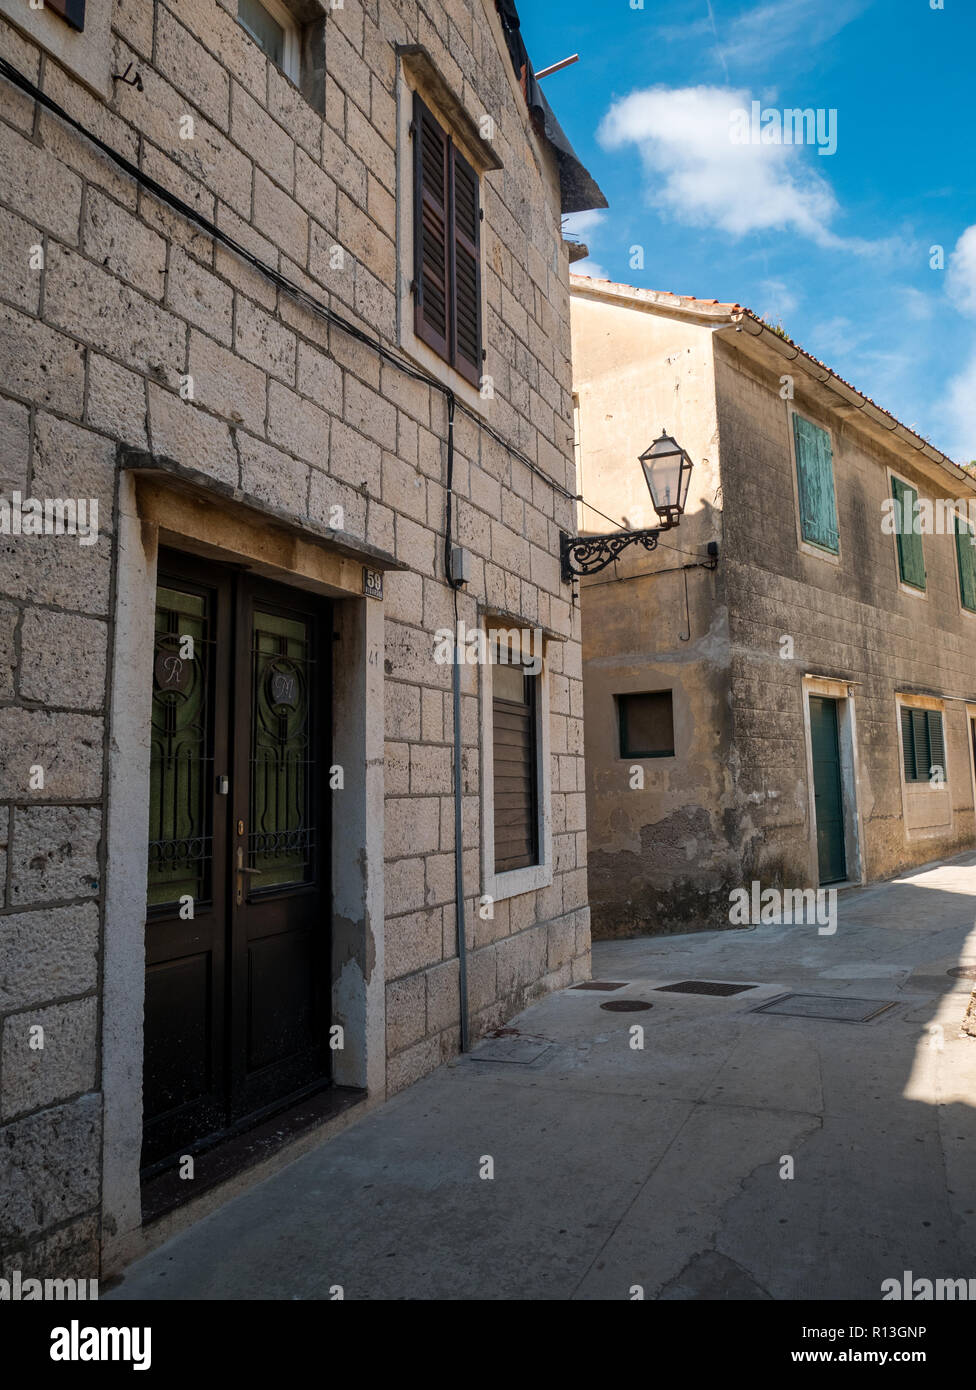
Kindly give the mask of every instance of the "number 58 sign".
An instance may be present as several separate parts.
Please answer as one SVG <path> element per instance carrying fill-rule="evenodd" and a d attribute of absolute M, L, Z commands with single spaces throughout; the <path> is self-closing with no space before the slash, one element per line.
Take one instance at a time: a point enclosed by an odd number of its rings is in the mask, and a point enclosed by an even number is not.
<path fill-rule="evenodd" d="M 383 596 L 383 571 L 372 570 L 363 565 L 363 592 L 367 597 L 382 600 Z"/>

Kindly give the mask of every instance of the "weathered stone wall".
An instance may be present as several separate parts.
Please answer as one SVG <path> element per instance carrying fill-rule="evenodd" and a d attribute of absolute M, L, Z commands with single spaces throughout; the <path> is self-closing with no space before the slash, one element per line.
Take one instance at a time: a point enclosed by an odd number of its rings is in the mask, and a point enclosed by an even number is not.
<path fill-rule="evenodd" d="M 573 291 L 574 387 L 578 396 L 581 491 L 596 507 L 635 528 L 653 523 L 636 457 L 666 426 L 695 460 L 687 513 L 667 542 L 690 554 L 629 549 L 612 568 L 581 583 L 591 908 L 595 935 L 728 928 L 731 890 L 758 880 L 765 886 L 818 886 L 804 718 L 804 676 L 832 677 L 854 708 L 860 863 L 852 866 L 867 882 L 972 847 L 976 826 L 969 716 L 976 713 L 976 618 L 960 609 L 953 536 L 924 536 L 927 583 L 924 598 L 900 587 L 894 536 L 881 530 L 882 504 L 890 495 L 889 467 L 916 485 L 923 499 L 972 495 L 971 485 L 906 447 L 900 450 L 791 361 L 728 325 L 728 310 L 595 282 L 578 281 Z M 841 563 L 806 552 L 798 541 L 789 412 L 792 407 L 832 433 Z M 632 785 L 630 763 L 620 757 L 614 696 L 624 691 L 673 690 L 676 757 L 643 761 L 644 788 Z M 904 788 L 896 691 L 945 707 L 947 789 Z M 685 617 L 683 575 L 659 572 L 693 558 L 711 538 L 720 542 L 717 572 L 688 571 L 689 619 Z M 581 528 L 608 531 L 611 523 L 583 507 Z M 796 400 L 783 399 L 781 378 L 792 371 Z"/>
<path fill-rule="evenodd" d="M 833 676 L 851 684 L 856 715 L 864 873 L 868 881 L 973 847 L 974 789 L 966 703 L 976 695 L 976 619 L 960 609 L 954 540 L 950 534 L 923 537 L 927 581 L 924 598 L 900 588 L 894 537 L 881 531 L 882 503 L 890 496 L 889 467 L 915 485 L 923 498 L 953 498 L 970 492 L 937 466 L 918 464 L 878 441 L 836 409 L 836 399 L 798 370 L 795 376 L 795 409 L 832 434 L 841 563 L 837 564 L 803 552 L 797 542 L 788 403 L 780 397 L 780 370 L 767 369 L 720 344 L 716 364 L 731 638 L 735 776 L 739 793 L 738 846 L 745 878 L 810 886 L 810 816 L 801 681 L 805 672 Z M 923 833 L 907 829 L 903 813 L 900 733 L 894 693 L 910 690 L 946 697 L 947 789 L 943 793 L 951 810 L 951 824 Z M 793 658 L 781 658 L 783 636 L 793 638 Z"/>
<path fill-rule="evenodd" d="M 723 525 L 710 333 L 675 316 L 601 297 L 599 281 L 573 288 L 574 393 L 578 396 L 581 491 L 603 513 L 634 528 L 654 526 L 656 520 L 638 457 L 665 428 L 688 452 L 694 463 L 685 515 L 654 552 L 630 547 L 612 567 L 580 582 L 583 632 L 589 882 L 594 935 L 610 937 L 711 926 L 716 902 L 727 904 L 729 884 L 737 872 L 728 842 L 726 821 L 735 801 L 728 765 L 732 729 L 727 698 L 729 655 L 724 569 L 679 568 L 705 558 L 708 541 L 721 541 Z M 616 695 L 666 689 L 673 691 L 675 757 L 627 760 L 620 756 Z M 580 530 L 603 532 L 613 529 L 607 518 L 582 505 Z M 635 768 L 644 784 L 635 786 Z"/>
<path fill-rule="evenodd" d="M 381 363 L 373 351 L 323 321 L 143 189 L 55 116 L 0 80 L 0 495 L 98 497 L 100 537 L 90 548 L 67 538 L 0 537 L 0 815 L 4 855 L 0 889 L 0 1247 L 5 1265 L 95 1273 L 100 1199 L 99 982 L 106 845 L 105 771 L 113 752 L 106 720 L 112 677 L 108 662 L 116 600 L 114 498 L 119 444 L 174 458 L 320 524 L 341 503 L 347 531 L 395 555 L 408 569 L 386 577 L 386 929 L 388 1086 L 403 1087 L 459 1048 L 454 905 L 450 668 L 433 662 L 433 630 L 453 625 L 453 599 L 442 573 L 447 415 L 443 395 Z M 489 112 L 504 167 L 483 178 L 486 369 L 496 393 L 480 407 L 493 427 L 538 464 L 536 475 L 462 414 L 456 424 L 457 539 L 474 553 L 472 580 L 457 605 L 469 629 L 489 606 L 550 630 L 551 712 L 555 873 L 550 887 L 497 904 L 493 920 L 481 919 L 479 669 L 464 668 L 465 862 L 471 1005 L 474 1034 L 500 1022 L 528 999 L 588 973 L 580 626 L 557 569 L 559 528 L 572 526 L 572 503 L 546 480 L 573 494 L 567 264 L 561 241 L 556 166 L 551 153 L 530 133 L 493 7 L 478 0 L 418 3 L 349 0 L 326 16 L 325 117 L 313 110 L 236 23 L 233 0 L 116 0 L 113 19 L 113 72 L 139 71 L 143 90 L 119 81 L 105 103 L 2 20 L 0 52 L 79 121 L 274 267 L 394 347 L 397 342 L 397 43 L 422 42 L 474 121 Z M 34 1024 L 45 1026 L 44 1053 L 26 1048 Z M 334 245 L 346 252 L 343 270 L 329 267 Z M 31 787 L 32 766 L 45 767 L 44 788 Z M 178 394 L 184 376 L 193 376 L 193 400 Z M 184 116 L 194 119 L 193 139 L 179 138 Z"/>

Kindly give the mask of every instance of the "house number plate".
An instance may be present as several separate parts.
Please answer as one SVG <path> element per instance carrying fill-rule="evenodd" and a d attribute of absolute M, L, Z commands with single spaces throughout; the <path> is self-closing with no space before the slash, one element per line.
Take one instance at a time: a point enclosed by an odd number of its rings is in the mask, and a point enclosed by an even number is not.
<path fill-rule="evenodd" d="M 373 570 L 363 565 L 363 593 L 367 596 L 381 601 L 383 597 L 383 575 L 382 571 Z"/>

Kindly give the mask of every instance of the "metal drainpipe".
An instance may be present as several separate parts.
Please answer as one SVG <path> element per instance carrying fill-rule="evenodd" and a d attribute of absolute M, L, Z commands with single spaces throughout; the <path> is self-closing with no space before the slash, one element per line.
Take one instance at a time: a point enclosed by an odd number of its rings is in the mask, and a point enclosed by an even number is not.
<path fill-rule="evenodd" d="M 447 396 L 448 420 L 445 549 L 445 568 L 448 581 L 454 593 L 455 625 L 454 657 L 452 676 L 454 755 L 455 865 L 455 894 L 459 980 L 461 1052 L 470 1051 L 467 982 L 466 939 L 464 900 L 463 855 L 461 693 L 460 685 L 461 653 L 458 630 L 457 596 L 458 586 L 454 579 L 452 557 L 452 520 L 454 457 L 454 396 L 452 392 Z"/>
<path fill-rule="evenodd" d="M 455 629 L 455 659 L 453 667 L 454 770 L 456 907 L 459 971 L 461 1046 L 462 1053 L 469 1051 L 469 1037 L 464 898 L 463 885 L 462 810 L 462 754 L 461 741 L 460 650 Z"/>

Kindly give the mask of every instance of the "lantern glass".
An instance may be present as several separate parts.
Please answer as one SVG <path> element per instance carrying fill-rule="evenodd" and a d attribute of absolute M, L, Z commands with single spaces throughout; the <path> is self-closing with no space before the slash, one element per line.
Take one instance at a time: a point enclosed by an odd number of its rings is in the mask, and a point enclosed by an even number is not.
<path fill-rule="evenodd" d="M 659 516 L 673 522 L 683 513 L 686 502 L 692 464 L 687 454 L 672 437 L 662 434 L 640 458 L 653 505 Z"/>

